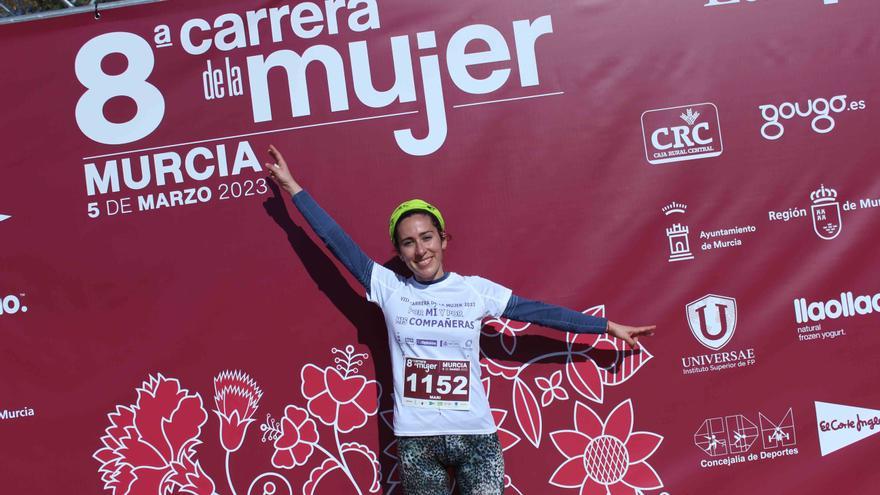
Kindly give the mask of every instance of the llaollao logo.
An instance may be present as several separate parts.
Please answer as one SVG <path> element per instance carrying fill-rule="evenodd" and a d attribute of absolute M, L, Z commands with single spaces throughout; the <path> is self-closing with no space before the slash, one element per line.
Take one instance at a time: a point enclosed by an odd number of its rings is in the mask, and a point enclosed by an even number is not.
<path fill-rule="evenodd" d="M 24 294 L 10 294 L 5 296 L 0 297 L 0 316 L 10 315 L 14 315 L 18 313 L 25 313 L 28 311 L 28 307 L 22 303 L 22 299 L 24 298 Z"/>

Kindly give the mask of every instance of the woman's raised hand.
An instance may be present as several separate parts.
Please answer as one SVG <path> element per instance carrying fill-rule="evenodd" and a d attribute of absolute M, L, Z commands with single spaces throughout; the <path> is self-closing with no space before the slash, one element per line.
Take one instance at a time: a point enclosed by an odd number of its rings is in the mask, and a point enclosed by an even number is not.
<path fill-rule="evenodd" d="M 635 350 L 639 348 L 638 339 L 643 336 L 653 336 L 656 325 L 637 327 L 622 325 L 613 322 L 609 320 L 607 330 L 608 334 L 625 341 L 631 348 Z"/>
<path fill-rule="evenodd" d="M 292 195 L 301 191 L 302 187 L 294 180 L 286 162 L 281 153 L 271 144 L 268 151 L 274 163 L 264 163 L 265 168 L 269 174 L 269 176 L 278 186 Z"/>

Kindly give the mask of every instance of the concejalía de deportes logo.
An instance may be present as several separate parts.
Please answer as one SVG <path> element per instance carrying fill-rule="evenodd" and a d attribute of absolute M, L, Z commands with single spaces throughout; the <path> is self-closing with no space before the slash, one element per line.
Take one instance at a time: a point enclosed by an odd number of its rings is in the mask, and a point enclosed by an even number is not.
<path fill-rule="evenodd" d="M 758 425 L 743 414 L 713 417 L 705 420 L 693 436 L 694 444 L 711 459 L 702 459 L 699 465 L 703 468 L 728 467 L 740 463 L 768 460 L 786 456 L 799 455 L 793 411 L 790 407 L 781 418 L 776 420 L 762 412 L 758 412 Z"/>

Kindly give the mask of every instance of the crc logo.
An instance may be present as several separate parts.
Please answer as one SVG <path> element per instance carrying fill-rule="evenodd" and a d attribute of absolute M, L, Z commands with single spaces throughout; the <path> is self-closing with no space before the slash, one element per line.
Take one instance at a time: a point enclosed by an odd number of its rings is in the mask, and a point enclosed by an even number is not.
<path fill-rule="evenodd" d="M 724 347 L 731 339 L 735 330 L 737 318 L 736 302 L 734 298 L 710 294 L 686 305 L 686 312 L 689 326 L 696 339 L 707 348 L 718 350 Z"/>
<path fill-rule="evenodd" d="M 644 111 L 641 118 L 646 157 L 650 164 L 659 164 L 719 156 L 723 150 L 720 126 L 717 107 L 711 103 L 696 104 Z"/>
<path fill-rule="evenodd" d="M 7 295 L 7 296 L 0 298 L 0 316 L 15 314 L 19 312 L 26 313 L 29 307 L 22 305 L 20 298 L 15 295 Z M 20 294 L 21 297 L 24 297 L 24 294 Z"/>
<path fill-rule="evenodd" d="M 765 122 L 760 129 L 761 135 L 768 140 L 777 140 L 783 136 L 785 129 L 780 120 L 789 120 L 797 116 L 805 118 L 811 117 L 811 127 L 814 132 L 821 134 L 829 133 L 835 128 L 836 122 L 832 114 L 840 113 L 846 110 L 862 110 L 866 107 L 864 99 L 847 103 L 847 95 L 837 95 L 829 99 L 823 98 L 809 99 L 805 104 L 785 102 L 778 105 L 766 104 L 758 107 Z"/>

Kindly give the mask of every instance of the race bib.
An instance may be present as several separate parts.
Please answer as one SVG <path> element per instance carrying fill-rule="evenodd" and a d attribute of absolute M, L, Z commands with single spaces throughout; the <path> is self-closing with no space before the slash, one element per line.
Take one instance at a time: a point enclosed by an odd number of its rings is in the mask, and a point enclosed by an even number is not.
<path fill-rule="evenodd" d="M 403 394 L 405 406 L 445 409 L 466 410 L 470 408 L 469 397 L 470 362 L 466 360 L 443 360 L 425 359 L 406 357 L 404 361 L 404 389 Z"/>

